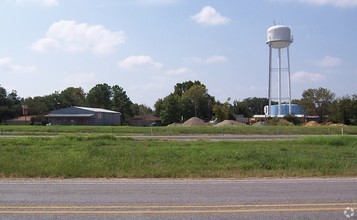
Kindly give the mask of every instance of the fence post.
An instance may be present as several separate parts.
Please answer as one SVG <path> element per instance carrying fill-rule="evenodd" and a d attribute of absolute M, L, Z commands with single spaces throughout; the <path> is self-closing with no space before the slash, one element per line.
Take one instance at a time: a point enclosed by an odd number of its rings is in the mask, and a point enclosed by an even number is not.
<path fill-rule="evenodd" d="M 344 130 L 342 126 L 341 129 L 341 134 L 344 135 Z"/>

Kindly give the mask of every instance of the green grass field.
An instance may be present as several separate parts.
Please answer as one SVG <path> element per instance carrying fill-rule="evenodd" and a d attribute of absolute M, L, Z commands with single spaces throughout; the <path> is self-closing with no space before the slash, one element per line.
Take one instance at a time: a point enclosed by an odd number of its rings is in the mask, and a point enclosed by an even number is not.
<path fill-rule="evenodd" d="M 201 134 L 206 134 L 210 135 L 219 134 L 223 134 L 262 135 L 331 135 L 346 134 L 357 135 L 357 126 L 347 126 L 343 127 L 335 126 L 318 126 L 314 127 L 294 126 L 264 126 L 260 127 L 250 126 L 238 126 L 224 127 L 204 126 L 182 127 L 178 126 L 164 127 L 143 127 L 121 126 L 16 126 L 2 125 L 0 128 L 0 135 L 50 135 L 73 134 L 73 133 L 80 134 L 111 134 L 117 136 L 148 135 L 187 135 L 192 134 L 196 135 Z"/>
<path fill-rule="evenodd" d="M 0 140 L 0 177 L 13 177 L 17 178 L 36 177 L 65 178 L 98 178 L 102 177 L 109 178 L 232 178 L 265 177 L 342 177 L 357 176 L 357 136 L 325 136 L 317 137 L 313 136 L 294 140 L 264 141 L 224 141 L 220 142 L 204 141 L 164 141 L 156 140 L 144 141 L 134 140 L 130 138 L 116 138 L 111 135 L 106 135 L 95 135 L 77 136 L 60 135 L 53 137 L 32 137 L 4 138 Z"/>

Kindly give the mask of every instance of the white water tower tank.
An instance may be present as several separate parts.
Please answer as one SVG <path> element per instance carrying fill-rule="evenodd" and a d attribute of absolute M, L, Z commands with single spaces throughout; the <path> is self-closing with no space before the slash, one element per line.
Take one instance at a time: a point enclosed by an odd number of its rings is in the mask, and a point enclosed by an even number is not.
<path fill-rule="evenodd" d="M 267 44 L 273 48 L 279 49 L 288 47 L 292 42 L 293 40 L 291 33 L 291 31 L 289 27 L 282 25 L 277 25 L 270 27 L 267 31 Z"/>
<path fill-rule="evenodd" d="M 276 116 L 277 115 L 282 115 L 283 111 L 283 100 L 287 101 L 289 105 L 289 111 L 288 115 L 292 113 L 291 98 L 291 91 L 290 68 L 290 64 L 289 47 L 293 40 L 289 26 L 280 25 L 276 25 L 271 27 L 267 31 L 267 42 L 266 42 L 269 46 L 269 86 L 268 93 L 269 105 L 267 111 L 268 116 L 273 116 L 273 111 L 276 106 L 272 105 L 273 101 L 278 100 L 277 112 Z M 283 72 L 287 74 L 288 84 L 287 82 L 288 92 L 288 97 L 284 98 L 282 95 L 282 76 Z M 276 76 L 278 79 L 278 94 L 277 98 L 273 98 L 272 93 L 273 86 L 272 81 Z M 272 62 L 273 58 L 273 51 L 277 51 L 278 59 L 278 66 L 274 67 Z M 286 47 L 287 63 L 282 62 L 282 49 L 285 49 Z M 275 74 L 275 77 L 272 75 Z"/>

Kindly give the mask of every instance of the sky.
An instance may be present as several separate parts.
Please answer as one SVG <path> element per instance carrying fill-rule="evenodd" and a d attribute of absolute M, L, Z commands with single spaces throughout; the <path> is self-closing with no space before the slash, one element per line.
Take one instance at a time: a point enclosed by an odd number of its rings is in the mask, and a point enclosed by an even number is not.
<path fill-rule="evenodd" d="M 23 98 L 48 95 L 72 87 L 82 87 L 86 93 L 97 84 L 104 83 L 121 86 L 133 102 L 153 107 L 155 102 L 173 92 L 175 84 L 191 80 L 198 80 L 205 84 L 210 95 L 224 103 L 228 98 L 239 101 L 249 97 L 268 97 L 269 49 L 266 43 L 268 28 L 276 24 L 290 26 L 294 41 L 290 46 L 291 87 L 293 99 L 300 99 L 304 89 L 326 87 L 340 97 L 357 93 L 357 0 L 179 0 L 0 0 L 0 86 L 10 92 L 16 89 L 18 96 Z M 283 72 L 282 82 L 283 96 L 287 97 L 287 73 Z M 273 97 L 277 92 L 277 78 L 276 73 L 273 77 Z M 283 49 L 282 63 L 284 68 L 286 61 L 286 49 Z M 277 63 L 276 50 L 273 54 L 273 63 Z"/>

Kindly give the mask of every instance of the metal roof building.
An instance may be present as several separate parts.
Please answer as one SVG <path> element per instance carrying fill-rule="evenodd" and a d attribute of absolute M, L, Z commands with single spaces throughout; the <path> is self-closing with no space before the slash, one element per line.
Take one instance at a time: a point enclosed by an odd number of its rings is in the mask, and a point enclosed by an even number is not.
<path fill-rule="evenodd" d="M 104 109 L 99 108 L 95 108 L 83 107 L 75 106 L 56 110 L 45 116 L 50 124 L 55 125 L 121 125 L 121 113 Z"/>

